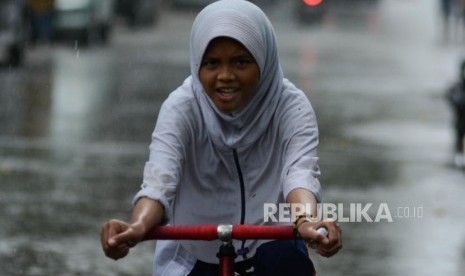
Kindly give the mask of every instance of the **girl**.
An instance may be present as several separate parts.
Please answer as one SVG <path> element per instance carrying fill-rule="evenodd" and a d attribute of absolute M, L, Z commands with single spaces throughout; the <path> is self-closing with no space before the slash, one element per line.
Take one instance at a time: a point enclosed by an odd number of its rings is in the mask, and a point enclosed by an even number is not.
<path fill-rule="evenodd" d="M 116 259 L 126 256 L 130 247 L 140 241 L 150 229 L 164 223 L 177 224 L 264 224 L 264 205 L 271 203 L 307 204 L 315 208 L 293 219 L 300 237 L 318 244 L 316 252 L 324 256 L 333 256 L 341 247 L 341 231 L 336 222 L 316 219 L 316 204 L 321 201 L 317 152 L 318 132 L 315 114 L 305 94 L 284 78 L 280 67 L 274 29 L 266 16 L 255 4 L 240 0 L 222 0 L 209 5 L 200 12 L 193 23 L 190 40 L 190 60 L 191 74 L 178 89 L 172 92 L 161 108 L 150 146 L 150 157 L 145 167 L 142 188 L 135 197 L 133 214 L 130 223 L 112 220 L 102 225 L 101 238 L 103 249 L 107 256 Z M 254 271 L 254 275 L 312 275 L 314 269 L 303 241 L 235 241 L 234 245 L 238 252 L 237 273 L 241 275 Z M 220 245 L 220 241 L 157 241 L 153 275 L 218 275 L 218 261 L 216 254 Z M 327 238 L 315 231 L 320 227 L 326 227 L 330 233 Z"/>

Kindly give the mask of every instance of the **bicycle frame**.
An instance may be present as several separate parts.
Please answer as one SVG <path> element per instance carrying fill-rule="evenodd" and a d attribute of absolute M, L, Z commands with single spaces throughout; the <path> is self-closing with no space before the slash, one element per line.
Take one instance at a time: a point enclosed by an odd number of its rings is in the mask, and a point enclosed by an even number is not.
<path fill-rule="evenodd" d="M 220 276 L 234 276 L 234 260 L 236 256 L 235 250 L 232 244 L 233 239 L 241 240 L 252 239 L 263 239 L 286 240 L 295 238 L 294 229 L 293 225 L 275 225 L 271 226 L 259 225 L 190 225 L 168 226 L 159 226 L 152 230 L 143 240 L 214 240 L 218 239 L 222 241 L 222 245 L 220 247 L 217 255 L 220 260 Z"/>

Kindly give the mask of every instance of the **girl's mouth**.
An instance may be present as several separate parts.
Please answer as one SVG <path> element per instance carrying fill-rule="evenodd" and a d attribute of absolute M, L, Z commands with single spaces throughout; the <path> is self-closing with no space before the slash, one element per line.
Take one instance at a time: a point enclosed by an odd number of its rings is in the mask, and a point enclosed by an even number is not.
<path fill-rule="evenodd" d="M 221 101 L 230 101 L 238 94 L 239 90 L 240 89 L 234 88 L 220 88 L 216 90 L 216 93 L 218 97 Z"/>

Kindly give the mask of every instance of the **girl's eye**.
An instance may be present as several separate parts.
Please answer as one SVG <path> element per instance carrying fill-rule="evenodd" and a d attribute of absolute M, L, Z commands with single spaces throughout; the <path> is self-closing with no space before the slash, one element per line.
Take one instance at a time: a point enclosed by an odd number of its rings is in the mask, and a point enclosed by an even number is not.
<path fill-rule="evenodd" d="M 211 68 L 217 66 L 219 64 L 218 60 L 214 59 L 203 59 L 201 65 L 209 68 Z"/>
<path fill-rule="evenodd" d="M 253 63 L 255 61 L 251 58 L 246 57 L 242 57 L 237 59 L 236 60 L 235 62 L 238 66 L 243 67 L 247 66 Z"/>

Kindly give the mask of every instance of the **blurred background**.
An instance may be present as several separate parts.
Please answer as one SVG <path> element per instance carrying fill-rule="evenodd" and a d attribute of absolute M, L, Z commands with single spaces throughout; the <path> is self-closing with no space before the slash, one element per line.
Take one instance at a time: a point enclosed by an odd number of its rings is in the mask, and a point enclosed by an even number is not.
<path fill-rule="evenodd" d="M 158 110 L 162 102 L 189 74 L 188 40 L 191 24 L 199 9 L 211 1 L 201 0 L 22 0 L 0 0 L 0 222 L 0 275 L 151 275 L 154 242 L 139 244 L 125 259 L 116 262 L 106 258 L 100 249 L 99 226 L 109 218 L 129 219 L 132 196 L 138 191 Z M 281 63 L 286 76 L 306 92 L 316 110 L 321 134 L 320 151 L 324 202 L 374 204 L 367 212 L 374 218 L 380 204 L 388 204 L 393 221 L 341 223 L 344 234 L 344 249 L 331 259 L 313 256 L 320 275 L 414 275 L 465 275 L 465 224 L 464 220 L 465 175 L 454 159 L 453 113 L 445 96 L 447 90 L 460 78 L 459 65 L 464 57 L 465 43 L 465 26 L 461 2 L 452 2 L 446 7 L 441 0 L 305 0 L 255 0 L 269 16 L 277 32 Z"/>

